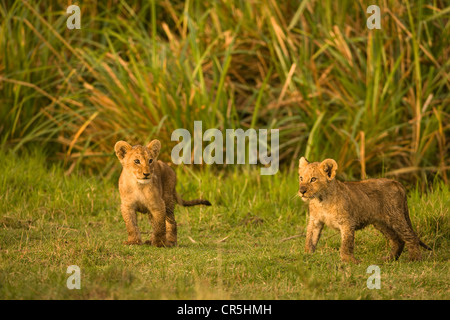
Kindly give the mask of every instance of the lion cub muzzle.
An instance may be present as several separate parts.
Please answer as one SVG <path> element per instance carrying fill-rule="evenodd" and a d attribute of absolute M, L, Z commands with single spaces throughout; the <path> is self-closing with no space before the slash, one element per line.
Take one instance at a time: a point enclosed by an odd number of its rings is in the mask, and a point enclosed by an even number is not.
<path fill-rule="evenodd" d="M 300 188 L 299 186 L 299 194 L 303 196 L 304 196 L 305 192 L 306 194 L 307 188 L 305 186 L 301 186 Z"/>
<path fill-rule="evenodd" d="M 306 202 L 311 198 L 306 195 L 306 194 L 308 190 L 306 186 L 304 186 L 300 185 L 299 188 L 298 192 L 298 196 L 302 198 L 301 199 L 305 202 Z"/>
<path fill-rule="evenodd" d="M 144 177 L 139 179 L 138 177 L 137 181 L 138 183 L 143 184 L 147 184 L 151 182 L 151 179 L 150 174 L 152 173 L 143 173 L 143 175 Z"/>

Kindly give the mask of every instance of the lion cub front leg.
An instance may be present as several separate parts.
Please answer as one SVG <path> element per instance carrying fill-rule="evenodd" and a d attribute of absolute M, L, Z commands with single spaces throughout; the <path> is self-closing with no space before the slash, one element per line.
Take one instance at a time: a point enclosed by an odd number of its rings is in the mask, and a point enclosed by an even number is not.
<path fill-rule="evenodd" d="M 136 212 L 134 208 L 128 205 L 124 204 L 121 205 L 121 210 L 122 216 L 125 222 L 127 231 L 128 233 L 128 240 L 123 242 L 125 244 L 129 245 L 138 244 L 138 245 L 142 244 L 141 235 L 137 225 L 137 221 Z"/>
<path fill-rule="evenodd" d="M 158 202 L 150 206 L 150 210 L 152 227 L 153 231 L 150 242 L 151 242 L 151 245 L 158 247 L 166 247 L 171 245 L 166 241 L 166 214 L 165 205 L 163 201 L 158 201 Z"/>
<path fill-rule="evenodd" d="M 166 237 L 167 245 L 172 246 L 177 246 L 177 224 L 175 220 L 174 212 L 174 203 L 167 203 L 166 201 Z"/>
<path fill-rule="evenodd" d="M 314 253 L 315 250 L 318 242 L 320 238 L 321 232 L 323 228 L 324 224 L 323 222 L 310 218 L 307 228 L 306 238 L 305 245 L 305 252 L 308 253 Z"/>

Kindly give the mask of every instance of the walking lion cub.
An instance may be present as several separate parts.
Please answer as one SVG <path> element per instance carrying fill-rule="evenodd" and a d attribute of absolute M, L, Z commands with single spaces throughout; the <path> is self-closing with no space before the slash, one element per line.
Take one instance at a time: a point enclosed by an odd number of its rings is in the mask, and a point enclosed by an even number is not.
<path fill-rule="evenodd" d="M 335 179 L 338 166 L 335 160 L 327 159 L 321 162 L 310 163 L 303 156 L 299 161 L 299 195 L 303 201 L 309 201 L 309 220 L 306 237 L 305 252 L 314 253 L 324 224 L 340 232 L 341 237 L 340 260 L 360 263 L 353 255 L 354 243 L 354 232 L 368 225 L 372 225 L 388 238 L 392 248 L 387 260 L 398 259 L 406 243 L 410 260 L 421 260 L 420 246 L 430 250 L 418 237 L 413 230 L 408 210 L 406 192 L 404 188 L 399 182 L 388 179 L 371 179 L 354 182 L 342 182 Z"/>
<path fill-rule="evenodd" d="M 137 225 L 136 212 L 148 213 L 153 230 L 151 240 L 146 242 L 158 247 L 170 247 L 177 244 L 177 226 L 174 215 L 174 209 L 175 203 L 185 206 L 202 205 L 211 205 L 209 201 L 200 199 L 189 201 L 182 200 L 176 191 L 176 174 L 167 164 L 157 159 L 161 146 L 160 140 L 153 140 L 146 146 L 137 145 L 133 146 L 124 141 L 119 141 L 114 145 L 115 152 L 123 167 L 119 182 L 119 190 L 121 198 L 121 210 L 128 234 L 128 239 L 124 244 L 142 244 L 141 235 Z"/>

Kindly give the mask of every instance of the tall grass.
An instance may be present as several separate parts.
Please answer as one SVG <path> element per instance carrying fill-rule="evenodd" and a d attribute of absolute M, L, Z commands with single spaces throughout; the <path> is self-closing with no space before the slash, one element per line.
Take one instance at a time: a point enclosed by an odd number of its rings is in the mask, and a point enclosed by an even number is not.
<path fill-rule="evenodd" d="M 193 129 L 193 120 L 203 120 L 203 128 L 280 128 L 280 158 L 289 168 L 295 168 L 296 160 L 303 154 L 313 161 L 332 156 L 339 162 L 341 171 L 350 177 L 385 175 L 425 183 L 431 177 L 437 176 L 447 182 L 450 165 L 448 155 L 450 85 L 449 68 L 449 8 L 441 1 L 339 1 L 168 1 L 126 1 L 80 2 L 82 30 L 67 30 L 66 3 L 0 1 L 0 113 L 2 142 L 17 150 L 28 143 L 39 143 L 50 149 L 54 157 L 64 161 L 69 172 L 79 165 L 86 169 L 100 170 L 105 174 L 114 172 L 112 146 L 116 140 L 125 139 L 141 144 L 156 136 L 163 141 L 163 154 L 170 154 L 172 130 L 179 128 Z M 381 30 L 368 30 L 366 7 L 376 3 L 381 9 Z"/>

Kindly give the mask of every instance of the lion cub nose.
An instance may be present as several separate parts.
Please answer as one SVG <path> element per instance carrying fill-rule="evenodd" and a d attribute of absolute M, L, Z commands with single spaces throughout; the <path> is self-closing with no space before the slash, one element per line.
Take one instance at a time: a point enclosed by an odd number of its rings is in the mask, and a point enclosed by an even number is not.
<path fill-rule="evenodd" d="M 147 177 L 151 174 L 149 173 L 143 173 L 144 176 Z"/>
<path fill-rule="evenodd" d="M 307 190 L 306 187 L 301 187 L 300 186 L 299 191 L 301 194 L 305 194 Z"/>

